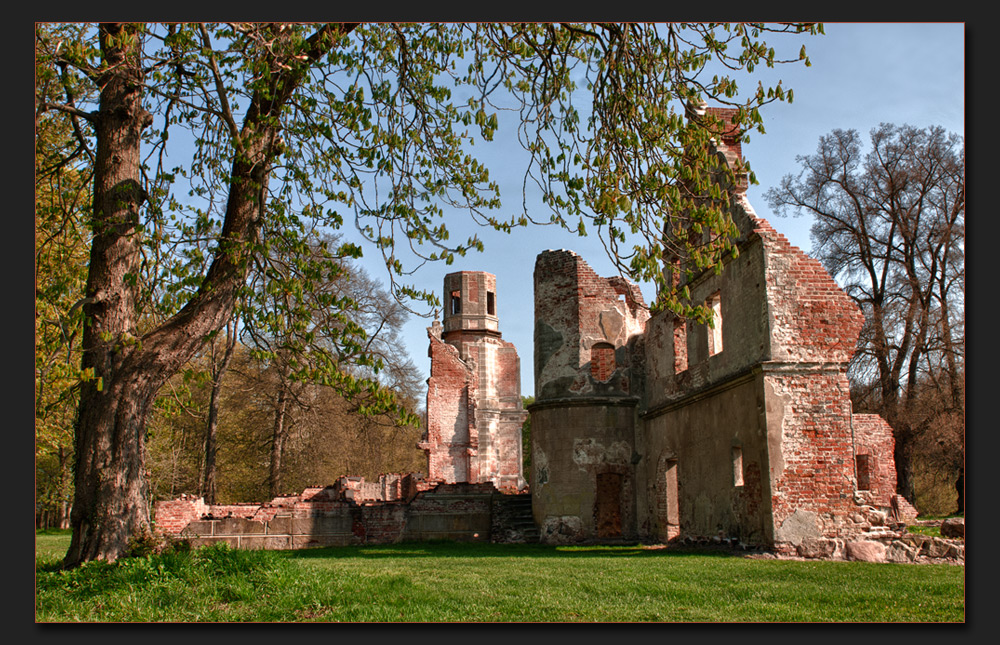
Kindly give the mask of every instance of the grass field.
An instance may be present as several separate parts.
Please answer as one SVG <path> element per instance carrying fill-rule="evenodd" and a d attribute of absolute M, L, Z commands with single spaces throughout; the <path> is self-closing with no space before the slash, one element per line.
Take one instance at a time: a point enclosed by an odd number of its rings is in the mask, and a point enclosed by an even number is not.
<path fill-rule="evenodd" d="M 113 565 L 95 562 L 68 572 L 58 568 L 69 542 L 68 532 L 50 531 L 36 536 L 36 622 L 302 622 L 307 621 L 406 622 L 961 622 L 965 620 L 964 567 L 947 565 L 908 565 L 750 559 L 719 553 L 686 553 L 630 547 L 585 547 L 436 543 L 314 549 L 286 552 L 244 551 L 213 547 L 190 552 L 124 559 Z"/>

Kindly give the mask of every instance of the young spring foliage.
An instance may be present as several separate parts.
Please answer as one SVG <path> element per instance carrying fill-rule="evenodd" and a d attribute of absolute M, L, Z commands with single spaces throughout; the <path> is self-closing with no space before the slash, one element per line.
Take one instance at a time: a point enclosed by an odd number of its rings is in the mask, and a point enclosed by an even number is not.
<path fill-rule="evenodd" d="M 93 171 L 89 273 L 83 301 L 83 373 L 76 429 L 75 534 L 67 562 L 114 558 L 149 521 L 143 455 L 146 419 L 160 387 L 239 311 L 268 328 L 301 324 L 298 307 L 337 271 L 338 260 L 373 249 L 382 256 L 394 298 L 435 307 L 438 299 L 407 284 L 405 277 L 425 262 L 445 261 L 485 247 L 477 235 L 452 241 L 444 217 L 459 211 L 492 230 L 545 221 L 579 231 L 596 228 L 623 273 L 659 285 L 658 303 L 689 315 L 704 314 L 663 281 L 663 257 L 678 258 L 692 271 L 718 266 L 732 247 L 728 195 L 717 187 L 732 183 L 733 172 L 712 153 L 711 139 L 719 130 L 689 109 L 703 102 L 736 107 L 739 136 L 761 127 L 760 106 L 792 97 L 779 86 L 742 94 L 732 73 L 806 58 L 801 51 L 784 59 L 762 40 L 765 35 L 816 33 L 822 28 L 808 24 L 282 24 L 270 23 L 114 24 L 36 30 L 36 61 L 60 93 L 36 92 L 36 111 L 66 114 Z M 368 412 L 406 411 L 374 376 L 345 369 L 350 363 L 375 370 L 350 299 L 324 295 L 322 304 L 337 324 L 326 327 L 329 343 L 319 343 L 310 329 L 297 329 L 290 352 L 304 357 L 301 375 L 373 402 Z M 516 136 L 527 153 L 522 207 L 502 217 L 498 182 L 473 150 L 498 136 Z M 351 224 L 362 240 L 315 254 L 321 236 Z M 529 190 L 540 190 L 542 207 L 529 203 Z M 721 70 L 709 79 L 710 62 Z"/>

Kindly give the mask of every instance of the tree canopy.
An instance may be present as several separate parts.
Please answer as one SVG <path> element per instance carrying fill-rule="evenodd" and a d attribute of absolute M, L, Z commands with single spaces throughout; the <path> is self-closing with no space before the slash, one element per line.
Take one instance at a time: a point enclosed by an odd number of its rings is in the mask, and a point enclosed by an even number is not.
<path fill-rule="evenodd" d="M 792 97 L 787 87 L 739 89 L 735 72 L 808 59 L 796 41 L 789 56 L 779 56 L 763 37 L 821 32 L 812 24 L 277 24 L 111 24 L 36 27 L 36 113 L 64 115 L 77 153 L 93 174 L 87 283 L 79 303 L 83 315 L 80 401 L 75 430 L 74 536 L 66 564 L 119 557 L 130 537 L 149 526 L 144 463 L 145 422 L 158 389 L 231 319 L 237 302 L 246 302 L 259 324 L 281 326 L 285 312 L 252 306 L 253 282 L 263 276 L 277 308 L 315 296 L 339 324 L 325 326 L 326 343 L 314 343 L 307 329 L 287 350 L 301 357 L 301 377 L 328 384 L 346 397 L 367 396 L 370 412 L 405 411 L 376 377 L 346 369 L 359 362 L 377 372 L 380 362 L 366 353 L 364 330 L 353 322 L 356 302 L 318 289 L 366 247 L 382 254 L 393 295 L 401 301 L 436 305 L 435 296 L 410 287 L 405 277 L 425 262 L 444 261 L 484 247 L 478 236 L 451 241 L 444 215 L 456 208 L 488 227 L 502 231 L 533 222 L 598 231 L 623 273 L 658 285 L 658 303 L 689 315 L 704 314 L 663 281 L 662 257 L 677 257 L 694 270 L 721 265 L 734 233 L 726 199 L 714 184 L 719 175 L 750 170 L 728 168 L 711 151 L 722 126 L 691 107 L 706 102 L 736 107 L 739 136 L 762 129 L 761 106 Z M 516 137 L 528 154 L 521 207 L 502 216 L 498 184 L 473 151 L 498 135 L 500 110 L 516 115 Z M 323 235 L 350 224 L 360 237 L 316 253 Z M 541 204 L 527 204 L 528 187 L 541 192 Z"/>

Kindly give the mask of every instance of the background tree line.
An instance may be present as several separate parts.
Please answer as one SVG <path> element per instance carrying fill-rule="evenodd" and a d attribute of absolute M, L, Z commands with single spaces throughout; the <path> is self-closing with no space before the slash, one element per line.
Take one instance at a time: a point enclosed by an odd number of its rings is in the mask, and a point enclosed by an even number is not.
<path fill-rule="evenodd" d="M 161 389 L 147 428 L 147 462 L 151 500 L 173 498 L 183 493 L 204 496 L 208 503 L 264 501 L 280 494 L 301 491 L 305 486 L 330 484 L 342 475 L 358 475 L 373 479 L 385 472 L 424 472 L 426 464 L 423 452 L 416 448 L 423 427 L 388 413 L 366 414 L 360 409 L 370 403 L 363 394 L 349 399 L 332 387 L 305 380 L 291 370 L 290 351 L 260 351 L 282 346 L 283 337 L 266 334 L 235 317 L 223 332 L 206 343 L 204 349 Z M 48 307 L 40 307 L 35 321 L 40 333 L 36 347 L 36 526 L 68 528 L 72 499 L 73 421 L 76 403 L 70 374 L 80 370 L 79 356 L 73 356 L 72 345 L 57 339 L 44 343 L 49 334 L 62 335 L 62 328 L 44 319 Z M 337 278 L 359 304 L 354 319 L 367 329 L 368 353 L 381 359 L 380 379 L 418 419 L 421 406 L 422 379 L 397 335 L 407 315 L 402 307 L 361 270 L 354 267 Z M 41 279 L 45 282 L 57 280 L 60 264 L 42 266 Z"/>
<path fill-rule="evenodd" d="M 245 345 L 237 344 L 228 370 L 224 374 L 218 398 L 218 424 L 215 430 L 214 491 L 207 485 L 207 430 L 212 386 L 209 356 L 205 356 L 170 381 L 149 424 L 148 455 L 152 499 L 171 499 L 183 493 L 204 496 L 209 503 L 263 502 L 279 494 L 297 493 L 308 486 L 332 484 L 340 475 L 363 476 L 370 480 L 385 472 L 425 472 L 426 462 L 423 452 L 415 447 L 423 430 L 418 426 L 402 425 L 387 415 L 365 416 L 358 413 L 357 405 L 339 395 L 331 388 L 308 383 L 283 383 L 277 367 L 262 365 Z M 275 421 L 284 400 L 279 462 L 275 463 Z M 416 391 L 411 391 L 412 404 L 416 411 Z"/>

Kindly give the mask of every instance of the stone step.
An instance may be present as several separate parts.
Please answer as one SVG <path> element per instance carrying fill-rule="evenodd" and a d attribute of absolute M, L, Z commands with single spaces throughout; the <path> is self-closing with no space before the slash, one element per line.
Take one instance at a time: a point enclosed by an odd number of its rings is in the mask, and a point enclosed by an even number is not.
<path fill-rule="evenodd" d="M 540 541 L 540 533 L 534 522 L 532 511 L 532 500 L 530 494 L 523 494 L 519 495 L 506 495 L 495 498 L 496 510 L 503 515 L 503 523 L 507 528 L 516 532 L 527 543 L 536 543 Z"/>

